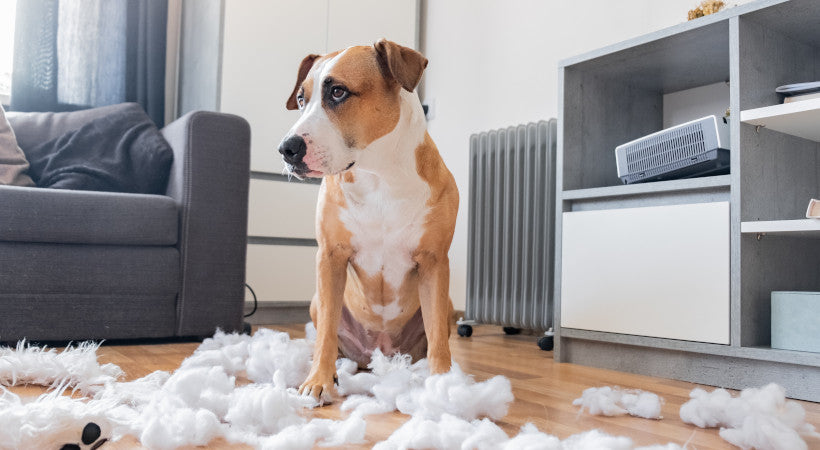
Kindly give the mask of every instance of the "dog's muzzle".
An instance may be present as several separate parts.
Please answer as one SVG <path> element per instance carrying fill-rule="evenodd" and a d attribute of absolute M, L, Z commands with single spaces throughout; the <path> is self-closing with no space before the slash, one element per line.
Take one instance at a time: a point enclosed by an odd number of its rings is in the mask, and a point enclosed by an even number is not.
<path fill-rule="evenodd" d="M 280 144 L 278 151 L 282 155 L 283 159 L 289 166 L 290 172 L 298 176 L 303 176 L 311 171 L 303 160 L 306 154 L 307 146 L 303 137 L 298 135 L 291 135 L 283 140 Z"/>
<path fill-rule="evenodd" d="M 296 166 L 303 163 L 303 159 L 306 153 L 307 146 L 303 138 L 298 135 L 292 135 L 281 142 L 278 150 L 286 162 L 294 166 Z"/>

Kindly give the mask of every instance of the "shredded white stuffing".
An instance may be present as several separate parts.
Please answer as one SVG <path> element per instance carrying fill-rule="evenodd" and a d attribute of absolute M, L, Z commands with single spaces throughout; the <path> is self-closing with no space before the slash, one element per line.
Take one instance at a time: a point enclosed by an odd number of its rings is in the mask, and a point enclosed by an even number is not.
<path fill-rule="evenodd" d="M 290 340 L 289 334 L 268 329 L 259 329 L 250 340 L 246 371 L 248 380 L 259 383 L 268 383 L 272 381 L 274 373 L 281 369 L 287 386 L 292 387 L 298 387 L 305 379 L 309 373 L 311 364 L 312 344 L 303 339 Z"/>
<path fill-rule="evenodd" d="M 509 379 L 499 376 L 477 383 L 454 363 L 451 372 L 431 376 L 425 359 L 413 364 L 407 355 L 386 356 L 375 351 L 367 372 L 358 372 L 356 362 L 344 359 L 337 360 L 338 391 L 347 397 L 341 409 L 350 413 L 344 420 L 306 419 L 303 412 L 317 404 L 311 396 L 300 396 L 295 389 L 309 371 L 315 330 L 307 326 L 308 339 L 290 339 L 288 334 L 260 329 L 253 337 L 219 332 L 205 342 L 172 373 L 157 371 L 135 381 L 117 382 L 122 370 L 112 364 L 100 365 L 96 357 L 97 344 L 85 344 L 59 352 L 21 345 L 16 349 L 0 350 L 0 384 L 11 385 L 22 383 L 64 387 L 28 404 L 4 389 L 0 402 L 0 448 L 41 448 L 44 434 L 55 443 L 68 443 L 90 419 L 104 427 L 104 435 L 114 441 L 133 434 L 148 448 L 167 449 L 190 445 L 205 445 L 217 437 L 263 449 L 307 449 L 316 446 L 339 446 L 364 442 L 367 415 L 398 410 L 412 417 L 376 448 L 560 449 L 564 450 L 633 448 L 631 439 L 608 436 L 595 430 L 561 441 L 528 424 L 512 439 L 492 421 L 503 418 L 513 397 Z M 92 398 L 74 399 L 60 395 L 66 386 L 88 393 Z M 625 404 L 621 395 L 621 408 L 642 408 L 641 395 Z M 240 376 L 254 382 L 243 387 L 236 383 Z M 653 450 L 671 450 L 680 448 L 672 444 Z"/>
<path fill-rule="evenodd" d="M 473 449 L 498 449 L 509 439 L 502 429 L 488 419 L 468 421 L 444 413 L 437 421 L 419 416 L 412 417 L 399 428 L 386 440 L 374 446 L 374 450 L 386 450 L 420 448 L 433 449 L 452 449 L 456 448 Z"/>
<path fill-rule="evenodd" d="M 517 436 L 509 438 L 503 430 L 488 419 L 469 421 L 444 413 L 439 420 L 426 419 L 420 416 L 414 416 L 398 429 L 386 440 L 376 445 L 374 450 L 391 450 L 421 448 L 434 449 L 492 449 L 517 450 L 684 450 L 679 445 L 670 443 L 664 446 L 644 447 L 635 447 L 633 441 L 626 437 L 615 437 L 597 430 L 593 430 L 571 436 L 563 441 L 556 437 L 539 431 L 532 423 L 524 425 Z"/>
<path fill-rule="evenodd" d="M 805 422 L 805 411 L 798 403 L 785 399 L 785 389 L 773 383 L 760 388 L 743 389 L 738 397 L 734 397 L 724 389 L 716 389 L 710 393 L 702 389 L 694 389 L 690 394 L 690 400 L 680 407 L 680 416 L 683 421 L 702 428 L 713 427 L 721 427 L 720 436 L 727 441 L 741 448 L 784 450 L 790 449 L 799 450 L 808 448 L 803 437 L 820 438 L 813 426 Z"/>
<path fill-rule="evenodd" d="M 581 397 L 573 401 L 573 405 L 580 405 L 582 412 L 585 408 L 591 415 L 598 415 L 615 416 L 628 414 L 634 416 L 650 419 L 662 419 L 661 412 L 663 399 L 656 394 L 640 390 L 626 390 L 616 387 L 605 386 L 597 388 L 593 387 L 584 390 Z"/>
<path fill-rule="evenodd" d="M 367 388 L 366 394 L 350 395 L 341 406 L 342 411 L 354 410 L 357 414 L 366 415 L 383 413 L 396 410 L 397 398 L 402 394 L 420 387 L 429 375 L 429 370 L 426 359 L 421 360 L 413 364 L 409 355 L 398 354 L 388 358 L 377 349 L 373 354 L 368 367 L 372 372 L 351 375 L 339 380 L 341 391 L 346 392 L 352 392 L 356 388 Z"/>
<path fill-rule="evenodd" d="M 112 425 L 107 412 L 116 406 L 113 402 L 73 398 L 63 395 L 64 386 L 36 398 L 25 400 L 0 385 L 0 449 L 19 450 L 37 450 L 45 448 L 60 448 L 67 443 L 80 443 L 83 428 L 91 421 L 100 426 L 103 435 L 111 435 Z"/>
<path fill-rule="evenodd" d="M 11 386 L 29 384 L 41 385 L 55 388 L 62 386 L 74 389 L 84 393 L 93 393 L 106 384 L 118 380 L 123 374 L 122 370 L 114 364 L 98 365 L 96 352 L 100 344 L 85 341 L 75 347 L 70 346 L 61 352 L 51 349 L 28 345 L 24 339 L 17 344 L 16 348 L 0 347 L 0 385 Z"/>
<path fill-rule="evenodd" d="M 497 420 L 503 418 L 507 414 L 509 403 L 514 400 L 509 379 L 502 376 L 497 376 L 483 382 L 476 383 L 471 376 L 464 374 L 457 363 L 453 363 L 451 370 L 444 374 L 430 376 L 425 379 L 422 387 L 403 392 L 396 397 L 396 405 L 398 410 L 405 414 L 432 419 L 440 417 L 444 414 L 448 414 L 468 420 L 472 420 L 482 417 L 487 417 Z"/>

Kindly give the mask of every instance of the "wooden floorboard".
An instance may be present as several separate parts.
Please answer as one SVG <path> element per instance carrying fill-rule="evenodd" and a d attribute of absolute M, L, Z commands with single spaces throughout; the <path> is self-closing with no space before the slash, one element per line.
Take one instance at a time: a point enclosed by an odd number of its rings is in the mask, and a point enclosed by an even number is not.
<path fill-rule="evenodd" d="M 506 417 L 497 422 L 508 434 L 516 434 L 521 426 L 528 422 L 535 424 L 540 430 L 562 438 L 596 428 L 611 434 L 630 437 L 638 445 L 645 445 L 689 442 L 689 448 L 698 450 L 734 448 L 719 437 L 716 429 L 700 429 L 683 423 L 677 413 L 696 384 L 568 364 L 554 364 L 551 352 L 540 351 L 535 342 L 537 337 L 529 335 L 506 336 L 499 326 L 477 326 L 471 338 L 462 338 L 453 333 L 451 345 L 454 360 L 459 363 L 463 370 L 481 381 L 496 375 L 506 375 L 511 381 L 515 398 Z M 603 417 L 580 414 L 572 402 L 585 388 L 605 385 L 647 390 L 657 393 L 665 399 L 662 420 L 650 420 L 626 416 L 618 417 Z M 157 370 L 172 371 L 197 348 L 197 342 L 144 345 L 105 345 L 99 349 L 100 362 L 118 364 L 125 372 L 127 380 L 133 380 Z M 375 443 L 385 439 L 408 418 L 397 412 L 367 417 L 366 444 L 344 448 L 370 448 Z M 308 417 L 341 419 L 347 415 L 335 404 L 308 411 Z M 820 429 L 820 403 L 800 402 L 807 411 L 807 421 Z M 303 324 L 270 326 L 272 328 L 289 332 L 294 339 L 304 337 Z M 128 439 L 117 443 L 110 443 L 103 448 L 136 448 L 136 439 Z M 41 393 L 42 389 L 30 387 L 16 387 L 11 391 L 27 394 Z M 219 441 L 212 443 L 208 448 L 247 448 Z M 811 441 L 808 448 L 820 448 L 820 441 Z"/>

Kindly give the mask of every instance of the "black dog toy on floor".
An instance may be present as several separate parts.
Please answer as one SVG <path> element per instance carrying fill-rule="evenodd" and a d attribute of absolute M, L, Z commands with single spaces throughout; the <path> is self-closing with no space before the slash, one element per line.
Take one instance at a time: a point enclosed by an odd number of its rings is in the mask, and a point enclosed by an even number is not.
<path fill-rule="evenodd" d="M 108 441 L 106 438 L 100 439 L 101 435 L 101 430 L 100 426 L 90 421 L 83 429 L 81 439 L 81 443 L 91 450 L 96 450 Z M 77 443 L 68 443 L 63 445 L 60 450 L 83 450 L 84 447 Z"/>

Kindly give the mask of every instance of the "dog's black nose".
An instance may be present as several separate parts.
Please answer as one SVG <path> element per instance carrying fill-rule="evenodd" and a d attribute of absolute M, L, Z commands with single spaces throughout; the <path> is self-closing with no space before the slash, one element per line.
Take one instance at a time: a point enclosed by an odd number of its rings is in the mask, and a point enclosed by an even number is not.
<path fill-rule="evenodd" d="M 298 135 L 292 135 L 281 142 L 279 149 L 280 154 L 284 157 L 285 161 L 291 164 L 296 164 L 301 162 L 306 153 L 306 144 L 303 138 Z"/>

